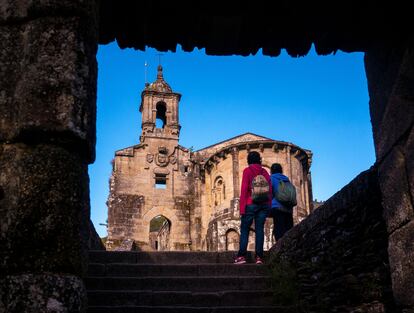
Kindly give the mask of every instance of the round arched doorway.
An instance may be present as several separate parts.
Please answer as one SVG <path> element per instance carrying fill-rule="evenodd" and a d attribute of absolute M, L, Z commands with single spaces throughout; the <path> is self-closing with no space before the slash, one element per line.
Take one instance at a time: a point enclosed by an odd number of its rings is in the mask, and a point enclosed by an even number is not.
<path fill-rule="evenodd" d="M 152 249 L 158 251 L 169 251 L 169 242 L 170 236 L 171 222 L 167 218 L 162 215 L 156 215 L 150 222 L 149 241 Z"/>

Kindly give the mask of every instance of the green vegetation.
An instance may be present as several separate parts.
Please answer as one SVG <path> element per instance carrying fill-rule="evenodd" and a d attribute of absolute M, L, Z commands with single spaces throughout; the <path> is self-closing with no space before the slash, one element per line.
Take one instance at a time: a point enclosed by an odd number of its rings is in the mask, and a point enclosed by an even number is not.
<path fill-rule="evenodd" d="M 288 305 L 299 306 L 299 289 L 297 275 L 295 268 L 291 264 L 286 261 L 279 258 L 276 258 L 272 260 L 270 267 L 271 277 L 271 287 L 273 294 L 275 304 L 282 305 Z"/>
<path fill-rule="evenodd" d="M 150 223 L 150 232 L 158 231 L 162 226 L 167 219 L 163 216 L 160 215 L 153 218 Z"/>

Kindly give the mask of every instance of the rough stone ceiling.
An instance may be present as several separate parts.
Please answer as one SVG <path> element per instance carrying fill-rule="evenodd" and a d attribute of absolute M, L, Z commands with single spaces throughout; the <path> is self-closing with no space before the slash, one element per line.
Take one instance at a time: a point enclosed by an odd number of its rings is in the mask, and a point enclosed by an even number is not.
<path fill-rule="evenodd" d="M 205 48 L 208 55 L 255 55 L 261 47 L 264 55 L 279 56 L 281 49 L 286 49 L 290 56 L 302 56 L 307 54 L 313 43 L 318 54 L 329 54 L 340 50 L 348 52 L 365 51 L 373 46 L 384 45 L 395 45 L 407 40 L 408 35 L 412 33 L 411 25 L 414 4 L 410 1 L 397 1 L 386 3 L 375 1 L 296 1 L 256 1 L 254 6 L 231 1 L 220 3 L 211 2 L 193 3 L 184 1 L 162 4 L 158 1 L 102 0 L 100 8 L 100 43 L 105 44 L 116 40 L 121 48 L 132 48 L 144 50 L 147 45 L 161 51 L 175 51 L 178 43 L 186 51 L 190 52 L 195 48 Z M 200 13 L 212 11 L 219 13 L 241 14 L 236 16 L 209 16 Z M 230 10 L 232 3 L 237 10 Z"/>

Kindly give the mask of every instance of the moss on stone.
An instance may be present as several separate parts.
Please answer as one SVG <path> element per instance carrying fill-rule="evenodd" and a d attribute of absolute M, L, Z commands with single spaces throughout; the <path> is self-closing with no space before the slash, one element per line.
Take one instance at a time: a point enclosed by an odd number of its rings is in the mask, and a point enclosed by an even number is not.
<path fill-rule="evenodd" d="M 292 265 L 286 261 L 276 257 L 271 261 L 270 267 L 271 281 L 271 287 L 275 304 L 282 305 L 290 305 L 299 306 L 299 288 L 296 269 Z"/>

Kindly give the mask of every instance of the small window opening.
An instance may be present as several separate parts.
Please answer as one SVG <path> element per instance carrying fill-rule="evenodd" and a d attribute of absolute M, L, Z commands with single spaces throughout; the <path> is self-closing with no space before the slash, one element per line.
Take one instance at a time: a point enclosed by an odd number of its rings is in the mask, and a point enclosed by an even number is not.
<path fill-rule="evenodd" d="M 166 104 L 163 102 L 159 102 L 156 106 L 156 128 L 164 128 L 166 124 Z"/>
<path fill-rule="evenodd" d="M 184 166 L 184 173 L 188 173 L 189 167 L 190 166 Z"/>
<path fill-rule="evenodd" d="M 166 175 L 163 175 L 157 174 L 155 178 L 155 188 L 158 189 L 166 189 Z"/>

